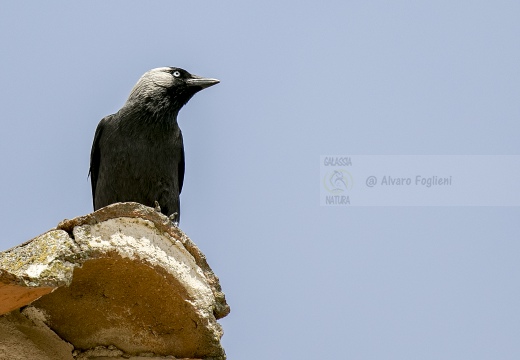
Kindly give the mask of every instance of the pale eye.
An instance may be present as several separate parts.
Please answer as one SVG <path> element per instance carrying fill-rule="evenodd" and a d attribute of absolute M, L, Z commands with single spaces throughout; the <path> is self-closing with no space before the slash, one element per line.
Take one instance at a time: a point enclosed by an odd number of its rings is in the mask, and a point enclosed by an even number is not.
<path fill-rule="evenodd" d="M 176 77 L 180 77 L 181 75 L 179 71 L 175 71 L 174 73 L 173 71 L 173 76 Z"/>

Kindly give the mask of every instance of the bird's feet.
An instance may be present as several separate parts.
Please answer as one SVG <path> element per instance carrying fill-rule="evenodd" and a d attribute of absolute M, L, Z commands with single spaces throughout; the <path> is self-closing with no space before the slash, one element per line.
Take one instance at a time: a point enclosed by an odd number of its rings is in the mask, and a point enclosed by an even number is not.
<path fill-rule="evenodd" d="M 154 209 L 155 211 L 160 213 L 161 212 L 161 208 L 158 202 L 159 201 L 155 201 L 155 205 Z"/>
<path fill-rule="evenodd" d="M 168 216 L 170 220 L 171 220 L 173 225 L 176 227 L 178 227 L 179 223 L 178 218 L 178 212 L 174 212 L 174 213 Z"/>

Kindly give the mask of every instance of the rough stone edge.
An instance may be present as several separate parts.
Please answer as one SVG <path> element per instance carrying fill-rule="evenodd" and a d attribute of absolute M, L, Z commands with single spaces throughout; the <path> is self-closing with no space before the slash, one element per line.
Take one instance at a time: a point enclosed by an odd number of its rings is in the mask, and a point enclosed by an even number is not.
<path fill-rule="evenodd" d="M 2 299 L 2 303 L 0 303 L 0 316 L 1 316 L 27 305 L 50 293 L 57 288 L 51 287 L 29 287 L 13 283 L 4 282 L 0 274 L 0 299 Z M 11 295 L 7 297 L 6 293 Z"/>
<path fill-rule="evenodd" d="M 52 229 L 23 244 L 0 253 L 0 268 L 1 268 L 19 277 L 19 281 L 24 282 L 26 286 L 53 286 L 57 287 L 69 284 L 72 278 L 72 272 L 76 264 L 82 262 L 87 255 L 82 253 L 74 241 L 65 230 Z M 41 267 L 37 266 L 38 263 Z"/>
<path fill-rule="evenodd" d="M 22 310 L 18 309 L 0 316 L 0 320 L 3 324 L 3 328 L 0 332 L 8 330 L 7 334 L 9 339 L 5 342 L 0 341 L 0 346 L 4 345 L 3 353 L 7 352 L 10 356 L 8 358 L 19 359 L 35 359 L 36 355 L 38 359 L 55 360 L 73 360 L 72 352 L 74 348 L 72 345 L 62 339 L 51 329 L 43 322 L 42 317 L 26 308 Z M 0 356 L 2 360 L 7 358 Z"/>
<path fill-rule="evenodd" d="M 32 279 L 27 276 L 19 276 L 12 273 L 4 269 L 0 268 L 0 284 L 6 285 L 10 285 L 21 286 L 27 287 L 27 283 L 31 281 L 31 280 Z M 53 286 L 51 287 L 55 287 L 57 286 Z"/>
<path fill-rule="evenodd" d="M 68 233 L 62 230 L 52 229 L 23 244 L 0 253 L 0 297 L 2 302 L 0 306 L 0 315 L 29 304 L 59 287 L 68 285 L 72 280 L 72 273 L 75 266 L 81 266 L 81 255 Z M 38 266 L 30 267 L 36 264 Z"/>
<path fill-rule="evenodd" d="M 108 346 L 99 346 L 95 348 L 86 350 L 84 351 L 75 349 L 73 353 L 74 359 L 79 360 L 115 360 L 119 359 L 132 360 L 201 360 L 213 360 L 210 358 L 203 359 L 197 358 L 177 358 L 173 356 L 163 356 L 157 355 L 153 353 L 144 353 L 137 355 L 131 356 L 123 352 L 123 351 L 112 345 Z"/>
<path fill-rule="evenodd" d="M 133 202 L 126 202 L 124 203 L 118 203 L 107 206 L 89 214 L 71 219 L 66 219 L 60 222 L 56 228 L 58 230 L 65 230 L 73 239 L 73 231 L 74 227 L 84 225 L 93 225 L 111 219 L 122 217 L 139 218 L 151 221 L 159 231 L 166 233 L 174 238 L 179 240 L 193 257 L 196 263 L 202 270 L 215 297 L 215 302 L 214 315 L 216 319 L 222 318 L 229 314 L 230 308 L 226 302 L 224 293 L 222 291 L 218 278 L 214 273 L 207 262 L 206 257 L 184 232 L 178 227 L 173 225 L 170 219 L 166 216 L 152 208 Z"/>

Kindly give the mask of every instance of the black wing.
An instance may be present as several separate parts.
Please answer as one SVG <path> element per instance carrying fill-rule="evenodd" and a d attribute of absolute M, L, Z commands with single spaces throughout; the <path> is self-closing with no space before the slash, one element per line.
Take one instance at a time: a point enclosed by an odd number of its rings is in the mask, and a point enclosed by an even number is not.
<path fill-rule="evenodd" d="M 90 175 L 91 180 L 92 196 L 94 209 L 96 209 L 95 200 L 96 187 L 99 173 L 100 163 L 101 154 L 99 145 L 103 132 L 106 122 L 114 115 L 109 115 L 102 119 L 97 126 L 92 146 L 90 160 L 89 177 Z"/>
<path fill-rule="evenodd" d="M 184 149 L 182 145 L 181 150 L 181 158 L 179 162 L 178 169 L 178 174 L 179 190 L 179 194 L 180 194 L 182 190 L 184 177 L 185 169 L 185 162 Z"/>

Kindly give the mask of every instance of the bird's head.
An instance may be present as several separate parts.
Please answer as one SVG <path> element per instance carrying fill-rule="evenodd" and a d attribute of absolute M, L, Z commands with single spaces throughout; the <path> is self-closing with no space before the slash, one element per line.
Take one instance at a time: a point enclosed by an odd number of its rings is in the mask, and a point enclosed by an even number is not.
<path fill-rule="evenodd" d="M 191 98 L 195 94 L 203 89 L 219 83 L 218 79 L 206 78 L 191 74 L 184 69 L 173 67 L 159 67 L 151 70 L 145 73 L 139 80 L 132 90 L 128 99 L 128 103 L 144 105 L 153 111 L 168 110 L 177 113 Z"/>

